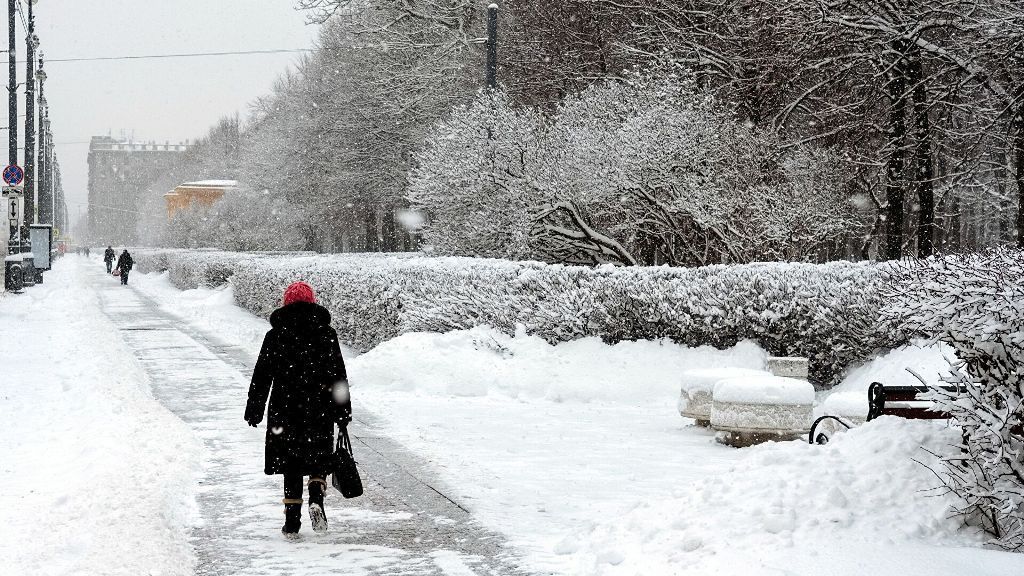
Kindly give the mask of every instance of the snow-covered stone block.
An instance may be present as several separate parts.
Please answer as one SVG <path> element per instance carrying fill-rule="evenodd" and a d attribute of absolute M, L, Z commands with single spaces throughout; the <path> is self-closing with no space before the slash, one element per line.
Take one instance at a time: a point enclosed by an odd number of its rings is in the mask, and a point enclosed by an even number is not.
<path fill-rule="evenodd" d="M 765 376 L 770 374 L 765 371 L 745 368 L 729 367 L 720 368 L 688 370 L 681 373 L 681 391 L 678 406 L 681 416 L 694 419 L 698 425 L 706 426 L 710 424 L 712 405 L 712 393 L 714 386 L 718 381 L 732 378 Z"/>
<path fill-rule="evenodd" d="M 808 379 L 809 369 L 809 362 L 808 358 L 802 357 L 788 357 L 772 356 L 767 359 L 767 368 L 773 375 L 783 377 L 804 379 Z"/>
<path fill-rule="evenodd" d="M 730 378 L 721 380 L 715 384 L 712 394 L 711 426 L 717 430 L 733 433 L 725 438 L 726 443 L 737 445 L 747 445 L 773 438 L 792 438 L 807 432 L 811 423 L 814 398 L 814 387 L 806 380 L 768 375 Z"/>

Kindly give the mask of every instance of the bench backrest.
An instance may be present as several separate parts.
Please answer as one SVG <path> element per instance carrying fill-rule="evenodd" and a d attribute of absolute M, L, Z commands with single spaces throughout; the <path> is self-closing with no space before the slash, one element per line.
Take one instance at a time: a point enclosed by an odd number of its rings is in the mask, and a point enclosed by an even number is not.
<path fill-rule="evenodd" d="M 958 389 L 954 386 L 945 386 L 934 388 L 922 385 L 906 386 L 886 386 L 875 381 L 868 389 L 869 410 L 867 420 L 872 420 L 882 415 L 891 415 L 911 419 L 948 419 L 950 414 L 936 409 L 934 401 L 919 399 L 917 395 L 923 395 L 938 390 L 955 393 Z"/>

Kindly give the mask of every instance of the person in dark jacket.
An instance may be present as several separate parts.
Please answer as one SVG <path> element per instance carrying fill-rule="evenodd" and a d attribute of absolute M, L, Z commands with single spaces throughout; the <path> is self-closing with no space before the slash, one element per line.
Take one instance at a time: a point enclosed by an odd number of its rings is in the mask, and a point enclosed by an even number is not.
<path fill-rule="evenodd" d="M 266 335 L 252 377 L 244 419 L 254 428 L 262 421 L 266 408 L 267 422 L 264 471 L 268 475 L 283 474 L 286 521 L 281 530 L 287 538 L 295 538 L 300 528 L 304 476 L 308 476 L 309 516 L 314 531 L 321 532 L 327 529 L 324 501 L 326 482 L 334 452 L 334 424 L 345 425 L 352 419 L 346 371 L 336 331 L 330 326 L 331 316 L 327 309 L 317 304 L 312 287 L 298 281 L 286 289 L 282 306 L 270 316 L 271 329 Z"/>
<path fill-rule="evenodd" d="M 134 260 L 127 250 L 126 248 L 119 257 L 116 265 L 119 272 L 122 285 L 127 285 L 128 281 L 128 276 L 134 264 Z"/>
<path fill-rule="evenodd" d="M 112 270 L 113 261 L 115 260 L 115 252 L 112 248 L 112 246 L 108 246 L 104 253 L 104 260 L 106 267 L 107 274 L 111 274 Z"/>

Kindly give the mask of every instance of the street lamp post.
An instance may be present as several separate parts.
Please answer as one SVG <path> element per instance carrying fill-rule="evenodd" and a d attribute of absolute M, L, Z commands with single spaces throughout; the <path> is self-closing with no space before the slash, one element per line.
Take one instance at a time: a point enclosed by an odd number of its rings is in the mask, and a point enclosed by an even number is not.
<path fill-rule="evenodd" d="M 39 222 L 35 200 L 35 148 L 36 144 L 35 123 L 35 54 L 39 41 L 34 31 L 35 27 L 33 7 L 37 0 L 28 0 L 27 27 L 26 44 L 27 48 L 26 59 L 26 101 L 25 146 L 24 152 L 25 162 L 25 212 L 24 217 L 26 226 Z"/>
<path fill-rule="evenodd" d="M 17 77 L 16 62 L 16 18 L 17 0 L 9 0 L 8 4 L 9 44 L 8 56 L 9 62 L 9 82 L 8 86 L 9 96 L 9 165 L 18 165 L 18 132 L 17 128 L 18 112 L 16 75 Z"/>
<path fill-rule="evenodd" d="M 38 107 L 39 119 L 38 154 L 36 171 L 38 175 L 38 222 L 42 224 L 53 224 L 53 201 L 47 178 L 47 170 L 49 166 L 49 160 L 47 155 L 48 135 L 46 128 L 48 121 L 48 110 L 44 92 L 44 87 L 47 76 L 44 70 L 44 56 L 40 52 L 38 69 L 36 75 L 39 84 Z"/>

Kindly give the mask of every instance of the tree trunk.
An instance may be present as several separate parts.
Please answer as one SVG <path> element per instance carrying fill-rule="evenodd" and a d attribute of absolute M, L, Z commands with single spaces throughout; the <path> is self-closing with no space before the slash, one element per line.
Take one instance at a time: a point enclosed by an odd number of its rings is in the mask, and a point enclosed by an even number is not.
<path fill-rule="evenodd" d="M 927 87 L 923 77 L 922 64 L 917 53 L 907 66 L 908 77 L 913 86 L 912 93 L 914 120 L 915 149 L 914 153 L 915 173 L 914 178 L 918 199 L 917 253 L 919 258 L 927 258 L 934 253 L 935 226 L 934 173 L 932 150 L 932 137 L 930 126 Z"/>
<path fill-rule="evenodd" d="M 889 141 L 892 151 L 886 165 L 886 198 L 887 202 L 885 227 L 886 245 L 884 260 L 901 259 L 903 239 L 905 186 L 903 179 L 905 165 L 905 153 L 904 146 L 907 130 L 905 117 L 906 113 L 906 67 L 901 56 L 893 69 L 888 84 L 888 90 L 891 104 Z M 902 54 L 906 42 L 897 41 L 893 43 L 897 54 Z"/>
<path fill-rule="evenodd" d="M 1014 164 L 1018 198 L 1018 210 L 1016 222 L 1017 242 L 1017 248 L 1024 248 L 1024 85 L 1021 85 L 1016 91 L 1017 108 L 1014 118 L 1015 135 L 1014 140 Z"/>
<path fill-rule="evenodd" d="M 374 206 L 367 204 L 364 209 L 364 229 L 365 237 L 364 252 L 377 252 L 380 248 L 379 225 L 376 211 Z"/>

